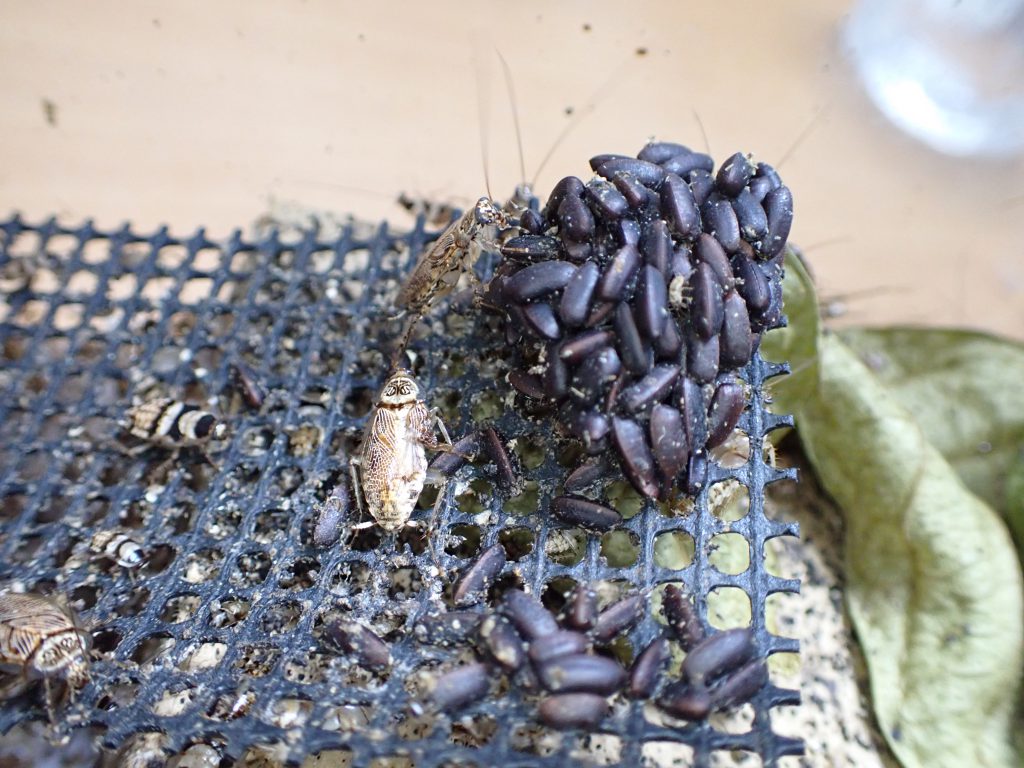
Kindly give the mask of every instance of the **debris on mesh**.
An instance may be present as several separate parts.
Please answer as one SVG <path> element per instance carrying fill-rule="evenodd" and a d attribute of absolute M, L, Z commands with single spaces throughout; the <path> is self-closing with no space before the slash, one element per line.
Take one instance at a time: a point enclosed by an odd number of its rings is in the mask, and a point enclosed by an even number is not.
<path fill-rule="evenodd" d="M 681 680 L 715 697 L 752 661 L 798 651 L 797 641 L 768 631 L 765 598 L 800 586 L 765 570 L 765 541 L 798 533 L 796 525 L 764 516 L 764 486 L 794 474 L 771 466 L 758 449 L 728 465 L 706 450 L 697 488 L 687 459 L 675 476 L 657 464 L 657 493 L 646 493 L 613 441 L 600 453 L 561 426 L 573 401 L 548 397 L 541 374 L 535 399 L 516 387 L 529 325 L 516 322 L 518 348 L 512 356 L 503 334 L 511 320 L 454 298 L 427 314 L 409 346 L 408 365 L 423 398 L 448 427 L 458 450 L 438 455 L 443 484 L 424 489 L 409 516 L 415 527 L 352 529 L 361 522 L 348 471 L 406 325 L 392 304 L 412 264 L 438 234 L 418 228 L 407 235 L 349 224 L 329 239 L 316 231 L 211 240 L 203 232 L 187 237 L 13 219 L 0 223 L 0 272 L 7 290 L 0 313 L 0 581 L 21 591 L 63 597 L 92 640 L 88 682 L 55 711 L 54 738 L 88 727 L 108 754 L 182 756 L 212 765 L 222 759 L 296 765 L 313 758 L 436 766 L 454 762 L 553 765 L 589 758 L 629 764 L 709 761 L 724 749 L 749 754 L 768 766 L 803 749 L 800 740 L 773 732 L 771 710 L 798 703 L 798 693 L 752 673 L 742 692 L 751 715 L 745 729 L 725 728 L 713 717 L 683 722 L 646 703 L 667 701 L 666 689 Z M 694 678 L 660 648 L 664 617 L 648 603 L 666 582 L 682 586 L 702 627 L 717 626 L 713 599 L 728 591 L 744 604 L 742 664 Z M 699 226 L 749 215 L 753 224 L 740 230 L 742 263 L 732 254 L 736 293 L 762 275 L 773 303 L 775 236 L 788 228 L 786 200 L 763 204 L 766 231 L 747 197 L 785 188 L 756 169 L 712 178 Z M 719 374 L 742 389 L 744 406 L 729 431 L 754 446 L 788 420 L 765 411 L 763 385 L 785 367 L 761 359 L 752 340 L 749 362 L 725 366 L 704 383 L 680 362 L 676 376 L 698 384 L 705 444 Z M 605 271 L 613 231 L 597 218 L 592 239 L 567 210 L 592 210 L 588 191 L 555 208 L 551 225 L 536 205 L 521 216 L 525 234 L 552 238 L 575 255 L 504 255 L 496 266 L 565 262 L 575 271 L 589 260 Z M 555 638 L 580 651 L 536 663 L 508 604 L 522 594 L 556 623 Z M 44 684 L 0 702 L 0 730 L 47 717 Z M 613 156 L 597 164 L 603 177 L 637 176 L 625 189 L 662 210 L 659 182 Z M 602 640 L 586 624 L 590 589 L 609 590 L 597 604 L 607 612 L 622 604 L 625 624 Z M 679 355 L 699 330 L 692 296 L 667 311 L 680 334 Z M 723 535 L 740 537 L 748 550 L 743 568 L 722 570 L 714 552 Z M 160 400 L 166 405 L 151 418 L 131 440 L 120 429 L 131 409 Z M 645 401 L 624 420 L 650 434 L 649 411 L 668 402 L 664 394 Z M 708 181 L 649 155 L 644 161 L 684 179 L 692 192 Z M 726 486 L 744 499 L 726 519 L 712 502 Z M 636 284 L 612 291 L 617 305 L 639 315 Z M 499 256 L 487 248 L 475 271 L 486 284 Z M 619 407 L 602 380 L 598 400 L 606 417 Z M 618 218 L 620 229 L 649 222 L 632 212 Z M 593 330 L 618 338 L 613 317 Z M 527 657 L 517 672 L 509 671 L 519 646 Z M 783 320 L 765 309 L 765 327 Z M 685 244 L 669 230 L 673 253 Z"/>

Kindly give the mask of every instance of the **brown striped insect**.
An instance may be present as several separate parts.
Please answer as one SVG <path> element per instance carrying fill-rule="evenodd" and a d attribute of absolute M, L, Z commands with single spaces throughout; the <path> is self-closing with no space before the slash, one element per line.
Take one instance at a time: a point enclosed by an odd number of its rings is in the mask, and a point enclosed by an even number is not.
<path fill-rule="evenodd" d="M 45 687 L 47 712 L 52 723 L 58 702 L 54 683 L 64 681 L 70 696 L 89 681 L 88 655 L 89 635 L 79 627 L 70 612 L 53 599 L 37 594 L 0 593 L 0 698 L 10 698 L 19 694 L 35 681 L 42 679 Z"/>
<path fill-rule="evenodd" d="M 378 525 L 387 532 L 397 532 L 407 526 L 419 524 L 410 520 L 417 501 L 428 478 L 426 450 L 450 450 L 451 440 L 443 423 L 420 398 L 420 388 L 408 370 L 396 369 L 387 379 L 376 402 L 365 432 L 359 455 L 350 459 L 350 470 L 354 494 L 362 514 L 367 510 L 373 519 L 356 524 L 351 530 L 359 530 Z M 439 429 L 445 442 L 440 444 L 435 435 L 435 428 Z M 438 504 L 444 496 L 439 493 Z"/>
<path fill-rule="evenodd" d="M 121 427 L 130 435 L 143 441 L 143 445 L 130 450 L 129 454 L 134 455 L 154 446 L 172 450 L 172 460 L 183 448 L 197 448 L 212 466 L 216 465 L 204 448 L 211 440 L 224 438 L 228 427 L 213 414 L 195 405 L 160 396 L 146 401 L 127 410 Z"/>

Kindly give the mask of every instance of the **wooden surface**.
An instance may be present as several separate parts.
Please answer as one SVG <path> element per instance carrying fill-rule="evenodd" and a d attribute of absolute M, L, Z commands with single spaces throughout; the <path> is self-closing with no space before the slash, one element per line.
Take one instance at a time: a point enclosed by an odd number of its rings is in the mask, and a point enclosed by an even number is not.
<path fill-rule="evenodd" d="M 0 136 L 0 216 L 16 209 L 34 220 L 55 212 L 71 223 L 90 216 L 106 226 L 130 220 L 145 230 L 163 222 L 182 235 L 203 224 L 216 236 L 283 208 L 351 213 L 362 218 L 388 217 L 400 228 L 411 220 L 393 201 L 400 192 L 467 204 L 485 191 L 480 135 L 487 136 L 492 193 L 503 198 L 521 178 L 508 98 L 495 51 L 501 50 L 514 75 L 529 178 L 573 113 L 581 119 L 542 170 L 536 188 L 543 194 L 563 175 L 587 175 L 587 157 L 600 152 L 636 152 L 651 135 L 705 148 L 697 114 L 718 161 L 739 149 L 780 167 L 797 200 L 793 240 L 804 247 L 825 295 L 851 294 L 843 322 L 881 324 L 894 322 L 970 326 L 1024 338 L 1024 184 L 1021 161 L 990 163 L 943 158 L 900 134 L 875 111 L 854 81 L 839 40 L 845 4 L 814 2 L 642 2 L 629 5 L 570 2 L 465 3 L 245 2 L 116 3 L 105 0 L 90 3 L 8 2 L 0 13 Z"/>

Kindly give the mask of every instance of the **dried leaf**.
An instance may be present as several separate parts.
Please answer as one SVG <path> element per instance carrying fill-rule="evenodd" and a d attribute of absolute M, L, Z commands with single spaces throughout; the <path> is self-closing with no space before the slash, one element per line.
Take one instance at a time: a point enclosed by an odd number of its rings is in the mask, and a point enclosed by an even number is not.
<path fill-rule="evenodd" d="M 1011 766 L 1011 719 L 1021 667 L 1023 600 L 1020 566 L 1006 529 L 994 511 L 969 490 L 892 391 L 837 336 L 817 333 L 817 302 L 804 266 L 790 258 L 785 286 L 790 327 L 767 340 L 766 355 L 791 361 L 795 374 L 773 390 L 777 409 L 795 413 L 799 437 L 825 488 L 838 502 L 846 518 L 847 596 L 851 615 L 868 663 L 875 713 L 892 750 L 904 766 Z"/>

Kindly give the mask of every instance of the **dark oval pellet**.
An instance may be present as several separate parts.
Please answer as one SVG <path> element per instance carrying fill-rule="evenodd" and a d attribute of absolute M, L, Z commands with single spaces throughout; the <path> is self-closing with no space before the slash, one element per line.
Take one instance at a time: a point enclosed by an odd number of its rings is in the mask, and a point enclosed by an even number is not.
<path fill-rule="evenodd" d="M 546 395 L 543 383 L 540 377 L 517 369 L 512 369 L 509 373 L 507 378 L 510 385 L 519 392 L 524 395 L 533 399 L 543 399 Z M 435 460 L 435 464 L 440 459 L 450 455 L 451 454 L 442 454 Z"/>
<path fill-rule="evenodd" d="M 670 317 L 666 322 L 661 334 L 653 343 L 654 351 L 659 359 L 668 360 L 678 360 L 680 352 L 682 348 L 682 339 L 676 321 Z"/>
<path fill-rule="evenodd" d="M 482 663 L 474 663 L 456 668 L 435 678 L 427 701 L 434 709 L 445 712 L 460 709 L 486 696 L 490 686 L 490 671 L 487 665 Z"/>
<path fill-rule="evenodd" d="M 608 345 L 613 339 L 613 334 L 608 330 L 594 330 L 586 331 L 571 339 L 562 343 L 560 350 L 560 357 L 570 364 L 576 364 L 600 349 Z"/>
<path fill-rule="evenodd" d="M 588 161 L 592 170 L 596 171 L 597 167 L 610 160 L 632 160 L 633 158 L 628 155 L 617 153 L 604 153 L 594 156 Z"/>
<path fill-rule="evenodd" d="M 695 201 L 698 207 L 702 207 L 714 190 L 715 186 L 714 178 L 708 170 L 698 169 L 684 175 L 684 177 L 688 182 Z"/>
<path fill-rule="evenodd" d="M 266 391 L 257 379 L 254 373 L 243 363 L 235 361 L 230 367 L 230 375 L 232 383 L 237 389 L 244 403 L 251 409 L 258 410 L 263 406 L 266 396 Z"/>
<path fill-rule="evenodd" d="M 640 209 L 647 205 L 650 198 L 650 191 L 632 174 L 623 172 L 617 174 L 610 179 L 616 188 L 624 197 L 631 208 L 636 209 Z"/>
<path fill-rule="evenodd" d="M 629 205 L 625 197 L 612 185 L 600 179 L 594 179 L 587 184 L 585 192 L 586 198 L 590 203 L 592 210 L 606 220 L 617 220 L 627 213 Z"/>
<path fill-rule="evenodd" d="M 625 245 L 618 250 L 609 262 L 600 280 L 597 290 L 597 295 L 604 300 L 619 300 L 623 298 L 627 285 L 631 281 L 640 265 L 640 257 L 638 249 L 632 245 Z"/>
<path fill-rule="evenodd" d="M 547 365 L 544 371 L 542 381 L 545 394 L 554 400 L 558 400 L 565 396 L 568 392 L 570 377 L 570 372 L 568 366 L 560 356 L 560 344 L 550 344 L 547 349 Z"/>
<path fill-rule="evenodd" d="M 456 606 L 463 606 L 475 603 L 486 597 L 486 592 L 507 562 L 504 549 L 501 544 L 495 544 L 482 552 L 478 557 L 460 576 L 456 582 L 453 591 L 453 601 Z"/>
<path fill-rule="evenodd" d="M 614 178 L 616 174 L 624 172 L 633 176 L 645 186 L 654 187 L 662 183 L 666 173 L 665 169 L 656 164 L 634 158 L 622 157 L 613 157 L 600 163 L 597 167 L 593 167 L 593 158 L 591 161 L 593 170 L 601 176 L 610 180 Z"/>
<path fill-rule="evenodd" d="M 569 326 L 579 326 L 584 324 L 591 309 L 591 301 L 600 276 L 600 269 L 594 261 L 585 261 L 576 271 L 568 281 L 565 286 L 559 306 L 559 316 L 564 323 Z"/>
<path fill-rule="evenodd" d="M 669 317 L 667 288 L 662 271 L 649 264 L 641 268 L 637 286 L 635 302 L 636 306 L 636 319 L 639 330 L 652 340 L 656 339 L 661 335 Z"/>
<path fill-rule="evenodd" d="M 677 175 L 668 173 L 660 191 L 660 205 L 662 213 L 674 231 L 683 237 L 691 240 L 697 237 L 701 231 L 701 215 L 689 185 Z"/>
<path fill-rule="evenodd" d="M 746 404 L 746 399 L 744 388 L 737 382 L 724 382 L 717 387 L 710 403 L 708 417 L 708 431 L 707 444 L 708 448 L 713 448 L 723 443 L 732 433 L 742 414 Z"/>
<path fill-rule="evenodd" d="M 758 199 L 748 189 L 744 189 L 731 201 L 740 229 L 741 236 L 750 242 L 759 242 L 768 232 L 767 216 Z"/>
<path fill-rule="evenodd" d="M 466 643 L 468 638 L 475 632 L 481 623 L 482 614 L 470 611 L 453 611 L 444 613 L 427 615 L 421 618 L 415 626 L 413 632 L 417 640 L 422 643 L 444 646 Z"/>
<path fill-rule="evenodd" d="M 776 189 L 782 186 L 782 181 L 776 170 L 770 165 L 763 162 L 758 162 L 755 174 L 755 178 L 766 178 L 771 185 L 771 189 Z"/>
<path fill-rule="evenodd" d="M 585 322 L 584 326 L 589 328 L 596 326 L 603 322 L 612 312 L 617 306 L 616 302 L 597 302 L 593 307 Z"/>
<path fill-rule="evenodd" d="M 622 367 L 619 355 L 613 347 L 605 347 L 593 353 L 580 363 L 572 377 L 569 394 L 577 402 L 586 405 L 593 405 L 604 393 L 608 384 L 615 381 L 618 377 Z"/>
<path fill-rule="evenodd" d="M 587 488 L 606 477 L 609 471 L 609 466 L 603 458 L 596 458 L 585 462 L 567 476 L 564 482 L 564 490 L 568 493 L 576 493 Z"/>
<path fill-rule="evenodd" d="M 623 469 L 629 480 L 640 493 L 649 498 L 657 498 L 659 489 L 655 479 L 654 461 L 643 430 L 635 420 L 612 417 L 612 437 L 620 457 Z"/>
<path fill-rule="evenodd" d="M 605 439 L 609 433 L 611 427 L 609 419 L 606 415 L 595 410 L 578 410 L 574 408 L 569 411 L 567 419 L 567 425 L 572 433 L 584 446 L 588 453 L 592 455 L 603 451 L 606 443 Z"/>
<path fill-rule="evenodd" d="M 642 410 L 651 404 L 660 400 L 671 390 L 677 378 L 681 368 L 677 365 L 662 364 L 653 367 L 650 373 L 639 381 L 623 390 L 618 399 L 625 409 L 632 413 Z"/>
<path fill-rule="evenodd" d="M 672 256 L 673 245 L 670 233 L 666 222 L 661 219 L 656 219 L 644 227 L 640 246 L 640 250 L 646 264 L 653 266 L 664 275 L 667 273 Z"/>
<path fill-rule="evenodd" d="M 606 657 L 584 654 L 575 654 L 554 659 L 535 668 L 541 683 L 547 690 L 554 692 L 585 692 L 611 695 L 625 683 L 626 673 L 618 663 Z"/>
<path fill-rule="evenodd" d="M 678 154 L 660 163 L 666 172 L 685 177 L 689 173 L 697 170 L 710 174 L 714 166 L 713 158 L 706 154 L 695 152 Z"/>
<path fill-rule="evenodd" d="M 346 620 L 337 620 L 328 624 L 325 628 L 326 635 L 340 648 L 345 652 L 353 655 L 360 666 L 375 668 L 388 667 L 391 663 L 390 647 L 382 639 L 369 629 L 354 621 Z"/>
<path fill-rule="evenodd" d="M 506 618 L 496 615 L 489 615 L 481 622 L 479 632 L 481 640 L 492 658 L 500 665 L 508 671 L 514 671 L 522 667 L 526 660 L 526 650 L 518 633 L 512 625 Z"/>
<path fill-rule="evenodd" d="M 730 201 L 726 198 L 717 193 L 713 193 L 705 202 L 701 209 L 701 213 L 705 230 L 714 236 L 728 252 L 735 252 L 740 246 L 741 239 L 738 221 Z"/>
<path fill-rule="evenodd" d="M 596 502 L 581 498 L 563 496 L 552 499 L 551 506 L 552 512 L 560 519 L 568 523 L 590 529 L 599 530 L 607 530 L 616 526 L 622 522 L 622 516 L 615 510 Z"/>
<path fill-rule="evenodd" d="M 694 274 L 690 282 L 691 289 L 690 318 L 691 324 L 697 335 L 702 341 L 706 341 L 719 332 L 724 318 L 723 289 L 713 269 L 705 261 L 697 264 Z"/>
<path fill-rule="evenodd" d="M 732 288 L 734 281 L 734 276 L 729 259 L 720 243 L 714 237 L 704 232 L 695 244 L 693 252 L 694 257 L 697 262 L 707 264 L 713 271 L 717 280 L 724 289 Z"/>
<path fill-rule="evenodd" d="M 751 631 L 747 628 L 739 628 L 719 632 L 709 637 L 688 652 L 683 662 L 682 673 L 690 681 L 695 684 L 702 684 L 738 668 L 749 661 L 756 654 Z"/>
<path fill-rule="evenodd" d="M 574 241 L 579 242 L 586 240 L 593 234 L 595 227 L 595 222 L 593 214 L 584 202 L 581 196 L 570 194 L 563 199 L 558 208 L 557 213 L 560 234 Z"/>
<path fill-rule="evenodd" d="M 671 483 L 682 471 L 686 466 L 689 454 L 689 443 L 680 411 L 670 405 L 656 404 L 651 411 L 649 426 L 652 453 L 659 469 Z"/>
<path fill-rule="evenodd" d="M 618 305 L 615 311 L 614 326 L 619 344 L 618 347 L 622 363 L 626 369 L 635 374 L 642 374 L 649 370 L 653 362 L 653 356 L 650 349 L 643 341 L 636 325 L 632 311 L 628 304 L 624 302 Z"/>
<path fill-rule="evenodd" d="M 684 681 L 679 681 L 667 687 L 659 697 L 657 703 L 660 708 L 672 715 L 679 718 L 694 721 L 703 720 L 710 714 L 712 705 L 709 693 L 705 689 L 693 687 Z"/>
<path fill-rule="evenodd" d="M 705 341 L 697 335 L 692 333 L 687 340 L 687 374 L 702 385 L 712 382 L 716 377 L 719 370 L 720 348 L 719 336 L 715 335 Z"/>
<path fill-rule="evenodd" d="M 500 249 L 503 256 L 510 259 L 531 260 L 552 260 L 557 259 L 561 252 L 561 242 L 556 238 L 543 235 L 528 234 L 514 237 L 502 244 Z"/>
<path fill-rule="evenodd" d="M 495 465 L 497 472 L 498 488 L 505 492 L 509 492 L 519 487 L 519 476 L 502 439 L 493 426 L 487 425 L 481 431 L 481 442 L 488 456 Z"/>
<path fill-rule="evenodd" d="M 563 236 L 562 240 L 562 244 L 566 257 L 571 261 L 578 264 L 583 262 L 591 258 L 594 252 L 593 244 L 589 241 L 577 242 Z"/>
<path fill-rule="evenodd" d="M 753 335 L 751 331 L 750 318 L 746 302 L 736 291 L 729 291 L 723 299 L 724 320 L 720 336 L 720 367 L 727 369 L 741 368 L 749 362 L 753 348 Z"/>
<path fill-rule="evenodd" d="M 692 452 L 698 453 L 703 451 L 707 431 L 706 420 L 707 409 L 702 388 L 698 382 L 692 378 L 686 377 L 681 381 L 680 390 L 680 406 L 689 444 Z"/>
<path fill-rule="evenodd" d="M 569 627 L 581 631 L 588 631 L 595 625 L 598 615 L 598 596 L 595 590 L 587 584 L 577 584 L 572 591 L 565 607 L 565 622 Z"/>
<path fill-rule="evenodd" d="M 696 608 L 682 589 L 672 583 L 665 586 L 662 599 L 662 610 L 669 626 L 679 640 L 684 650 L 688 652 L 698 646 L 705 638 L 704 629 L 697 614 Z"/>
<path fill-rule="evenodd" d="M 692 453 L 689 459 L 688 463 L 686 479 L 686 491 L 691 496 L 696 496 L 701 492 L 707 483 L 708 467 L 707 452 L 700 453 Z"/>
<path fill-rule="evenodd" d="M 727 677 L 710 692 L 712 708 L 716 711 L 747 702 L 768 683 L 769 677 L 767 665 L 760 659 L 756 659 L 737 670 Z"/>
<path fill-rule="evenodd" d="M 586 693 L 564 693 L 543 698 L 538 706 L 538 715 L 541 722 L 548 726 L 559 730 L 576 729 L 591 730 L 598 726 L 608 712 L 608 703 L 606 698 L 598 694 Z"/>
<path fill-rule="evenodd" d="M 764 208 L 767 218 L 767 233 L 763 241 L 762 250 L 767 258 L 771 258 L 782 252 L 789 235 L 793 218 L 793 201 L 792 194 L 788 187 L 782 186 L 768 193 L 764 200 Z"/>
<path fill-rule="evenodd" d="M 507 591 L 502 599 L 501 610 L 510 620 L 523 638 L 531 641 L 559 630 L 556 620 L 537 598 L 517 589 Z"/>
<path fill-rule="evenodd" d="M 531 662 L 536 665 L 540 665 L 552 660 L 565 656 L 582 654 L 587 648 L 589 644 L 587 637 L 578 632 L 566 630 L 560 630 L 533 641 L 529 644 L 528 655 Z"/>
<path fill-rule="evenodd" d="M 613 224 L 609 229 L 616 242 L 619 246 L 631 245 L 638 246 L 641 238 L 641 228 L 639 223 L 633 219 L 629 218 L 623 218 Z"/>
<path fill-rule="evenodd" d="M 522 306 L 522 317 L 526 328 L 541 338 L 549 340 L 558 340 L 561 336 L 561 329 L 552 306 L 546 302 L 535 302 Z"/>
<path fill-rule="evenodd" d="M 440 453 L 431 463 L 429 468 L 446 477 L 452 475 L 466 463 L 468 459 L 474 457 L 479 448 L 478 436 L 475 431 L 462 437 L 453 444 L 450 450 Z"/>
<path fill-rule="evenodd" d="M 716 184 L 720 190 L 730 197 L 738 195 L 754 175 L 755 168 L 748 158 L 742 153 L 738 152 L 727 159 L 720 168 L 716 177 Z"/>
<path fill-rule="evenodd" d="M 693 152 L 689 147 L 676 143 L 668 142 L 648 142 L 638 154 L 637 157 L 642 160 L 655 163 L 661 163 L 671 158 L 681 154 L 689 154 Z"/>
<path fill-rule="evenodd" d="M 771 300 L 771 295 L 768 278 L 756 263 L 742 255 L 738 255 L 732 259 L 733 270 L 737 279 L 736 290 L 742 296 L 746 303 L 751 315 L 762 313 L 768 308 Z"/>
<path fill-rule="evenodd" d="M 663 637 L 657 637 L 637 657 L 630 671 L 629 681 L 626 690 L 627 695 L 636 699 L 647 699 L 653 695 L 660 681 L 662 671 L 670 658 L 670 649 L 668 641 Z"/>
<path fill-rule="evenodd" d="M 317 504 L 317 516 L 313 534 L 313 542 L 315 546 L 323 548 L 333 546 L 339 539 L 348 519 L 350 506 L 348 488 L 342 480 L 332 491 L 330 496 L 321 504 Z"/>
<path fill-rule="evenodd" d="M 546 222 L 553 223 L 555 215 L 563 199 L 568 195 L 573 195 L 578 196 L 582 194 L 584 189 L 584 183 L 578 178 L 574 176 L 568 176 L 560 180 L 553 188 L 550 194 L 547 202 L 542 212 L 542 217 Z"/>
<path fill-rule="evenodd" d="M 544 223 L 543 218 L 539 212 L 531 208 L 524 211 L 520 217 L 520 228 L 530 234 L 541 234 L 544 230 Z"/>
<path fill-rule="evenodd" d="M 525 267 L 515 273 L 504 282 L 503 294 L 512 300 L 520 303 L 541 297 L 546 294 L 563 288 L 577 270 L 576 266 L 566 261 L 543 261 Z"/>
<path fill-rule="evenodd" d="M 647 603 L 647 598 L 639 593 L 623 598 L 605 609 L 599 615 L 591 634 L 595 641 L 599 643 L 607 643 L 611 641 L 622 632 L 632 627 L 643 618 Z"/>

